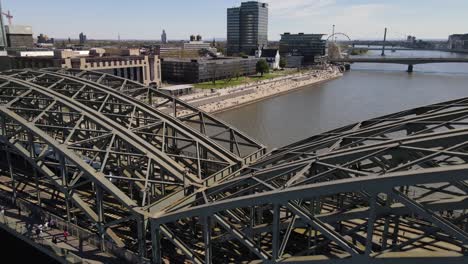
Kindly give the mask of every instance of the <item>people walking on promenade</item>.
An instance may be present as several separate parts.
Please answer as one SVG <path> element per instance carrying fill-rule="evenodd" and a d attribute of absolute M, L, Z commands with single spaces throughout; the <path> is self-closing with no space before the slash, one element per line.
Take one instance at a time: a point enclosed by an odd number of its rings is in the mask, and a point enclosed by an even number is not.
<path fill-rule="evenodd" d="M 328 69 L 322 70 L 312 70 L 275 78 L 270 80 L 256 81 L 236 87 L 228 87 L 216 89 L 216 96 L 212 94 L 207 98 L 199 95 L 207 93 L 204 91 L 192 94 L 181 96 L 180 99 L 195 104 L 203 110 L 209 112 L 217 112 L 266 98 L 290 91 L 296 89 L 338 77 L 342 75 L 336 68 L 330 67 Z M 182 109 L 178 114 L 184 114 Z M 213 93 L 215 89 L 212 89 Z"/>

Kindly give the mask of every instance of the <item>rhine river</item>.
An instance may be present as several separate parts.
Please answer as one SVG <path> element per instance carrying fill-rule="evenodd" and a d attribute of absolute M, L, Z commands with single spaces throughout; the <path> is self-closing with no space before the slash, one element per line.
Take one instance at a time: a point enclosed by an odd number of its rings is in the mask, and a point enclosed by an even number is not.
<path fill-rule="evenodd" d="M 316 134 L 363 120 L 424 105 L 462 97 L 468 97 L 468 64 L 452 64 L 438 64 L 416 65 L 412 74 L 405 73 L 407 67 L 403 65 L 381 64 L 354 64 L 351 71 L 344 74 L 342 78 L 317 85 L 313 85 L 287 94 L 272 98 L 239 108 L 218 114 L 218 116 L 265 144 L 270 148 L 279 147 Z M 13 263 L 56 263 L 17 239 L 0 230 L 1 245 L 4 259 L 14 259 Z M 444 57 L 468 56 L 468 55 L 429 51 L 398 51 L 394 53 L 388 51 L 387 56 Z M 380 52 L 372 51 L 366 56 L 377 56 Z"/>
<path fill-rule="evenodd" d="M 468 63 L 427 64 L 415 65 L 413 74 L 406 73 L 407 65 L 385 64 L 362 64 L 351 65 L 351 71 L 347 72 L 341 78 L 317 85 L 312 85 L 288 94 L 268 99 L 236 109 L 220 113 L 217 116 L 233 125 L 271 148 L 280 147 L 311 136 L 360 121 L 416 107 L 462 97 L 468 97 Z M 461 54 L 433 51 L 387 51 L 387 56 L 409 57 L 468 57 L 468 54 Z M 367 56 L 379 56 L 380 52 L 371 50 Z"/>

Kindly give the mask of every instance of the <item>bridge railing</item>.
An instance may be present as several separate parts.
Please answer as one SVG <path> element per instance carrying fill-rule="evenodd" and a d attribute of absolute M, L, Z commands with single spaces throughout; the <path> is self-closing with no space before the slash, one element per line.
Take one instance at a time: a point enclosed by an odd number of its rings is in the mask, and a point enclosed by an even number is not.
<path fill-rule="evenodd" d="M 31 244 L 35 244 L 39 247 L 41 247 L 57 256 L 57 257 L 65 259 L 67 263 L 91 263 L 84 260 L 69 250 L 68 249 L 59 247 L 50 241 L 47 240 L 42 237 L 35 237 L 32 233 L 32 229 L 28 227 L 26 223 L 18 222 L 15 218 L 11 218 L 5 215 L 0 216 L 0 224 L 8 231 L 13 234 L 19 234 L 22 240 L 24 240 Z M 1 205 L 5 205 L 3 199 Z M 27 211 L 23 213 L 28 213 Z"/>
<path fill-rule="evenodd" d="M 258 160 L 258 159 L 266 154 L 266 150 L 264 147 L 263 149 L 259 149 L 259 150 L 249 155 L 244 158 L 244 163 L 246 164 L 250 164 Z"/>
<path fill-rule="evenodd" d="M 78 225 L 68 222 L 57 216 L 48 212 L 43 211 L 38 206 L 18 198 L 14 203 L 11 196 L 0 191 L 0 205 L 6 206 L 7 208 L 20 210 L 23 214 L 28 215 L 38 216 L 38 220 L 53 219 L 56 224 L 56 229 L 63 231 L 67 230 L 70 236 L 75 237 L 84 242 L 99 249 L 101 248 L 101 239 L 98 235 L 78 226 Z M 82 261 L 81 258 L 71 252 L 57 246 L 49 241 L 42 239 L 34 239 L 32 233 L 32 229 L 27 230 L 26 224 L 15 221 L 8 221 L 8 217 L 0 217 L 0 222 L 19 234 L 26 237 L 35 243 L 51 250 L 58 256 L 66 259 L 71 263 L 88 263 Z M 104 243 L 104 252 L 107 252 L 130 263 L 138 263 L 149 264 L 151 260 L 145 259 L 141 260 L 137 254 L 124 248 L 121 248 L 111 242 L 106 240 Z M 76 262 L 70 262 L 70 260 L 74 261 Z M 31 232 L 30 236 L 27 235 Z"/>

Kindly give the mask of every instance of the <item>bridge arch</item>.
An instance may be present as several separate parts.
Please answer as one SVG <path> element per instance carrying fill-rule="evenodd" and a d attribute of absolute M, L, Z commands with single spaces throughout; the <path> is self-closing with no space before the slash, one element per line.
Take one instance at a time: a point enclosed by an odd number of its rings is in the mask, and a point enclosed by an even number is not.
<path fill-rule="evenodd" d="M 31 199 L 28 195 L 17 190 L 15 182 L 19 182 L 18 171 L 37 176 L 41 181 L 30 177 L 20 178 L 28 192 L 37 191 L 39 205 L 42 194 L 42 200 L 52 200 L 40 188 L 60 193 L 54 196 L 54 205 L 42 207 L 66 218 L 80 219 L 80 227 L 99 233 L 99 237 L 110 237 L 119 247 L 138 244 L 144 248 L 143 238 L 139 237 L 129 244 L 123 233 L 127 232 L 122 224 L 128 222 L 128 226 L 136 226 L 139 235 L 146 236 L 146 227 L 139 225 L 149 212 L 156 212 L 175 201 L 161 199 L 170 196 L 180 199 L 189 192 L 211 184 L 237 170 L 243 164 L 254 160 L 255 156 L 243 154 L 239 148 L 243 146 L 255 150 L 254 155 L 264 154 L 264 147 L 213 117 L 187 105 L 192 116 L 171 116 L 164 111 L 166 102 L 179 103 L 179 107 L 185 107 L 184 103 L 150 88 L 105 74 L 83 71 L 69 73 L 51 69 L 47 71 L 27 70 L 8 71 L 0 75 L 0 142 L 3 171 L 10 171 L 10 177 L 14 179 L 10 186 L 14 194 L 19 193 L 20 198 Z M 218 131 L 216 136 L 209 135 L 207 129 L 210 125 L 227 130 L 237 149 L 229 149 L 216 142 L 227 142 Z M 158 98 L 159 109 L 154 109 L 122 93 L 118 89 L 133 95 L 151 94 L 153 100 Z M 188 125 L 195 116 L 202 116 L 207 123 L 201 123 L 203 134 Z M 30 164 L 24 168 L 16 167 L 17 162 Z M 144 253 L 142 247 L 135 252 Z M 98 81 L 86 77 L 98 77 Z M 39 181 L 37 187 L 32 183 Z"/>
<path fill-rule="evenodd" d="M 2 94 L 2 104 L 0 108 L 0 141 L 2 161 L 2 167 L 7 168 L 12 181 L 7 184 L 12 190 L 12 196 L 16 198 L 31 199 L 27 193 L 33 190 L 46 193 L 45 189 L 52 185 L 59 194 L 54 196 L 46 195 L 43 199 L 49 200 L 49 206 L 42 206 L 55 214 L 64 216 L 70 222 L 72 207 L 75 217 L 86 219 L 80 224 L 92 223 L 98 226 L 105 225 L 107 221 L 101 217 L 104 212 L 97 212 L 94 207 L 100 204 L 97 200 L 90 204 L 92 197 L 80 195 L 78 191 L 86 187 L 96 191 L 100 190 L 123 206 L 120 212 L 121 216 L 129 217 L 129 221 L 138 216 L 137 204 L 93 166 L 92 158 L 86 159 L 83 154 L 86 150 L 79 150 L 64 143 L 66 133 L 59 135 L 60 131 L 64 132 L 65 127 L 60 129 L 50 123 L 50 118 L 61 118 L 62 122 L 71 121 L 79 116 L 89 129 L 97 133 L 105 133 L 109 131 L 96 119 L 82 112 L 75 106 L 60 98 L 53 97 L 49 92 L 45 92 L 19 81 L 3 76 L 0 78 Z M 123 246 L 123 242 L 115 233 L 109 225 L 106 229 L 99 229 L 119 246 Z M 16 166 L 22 164 L 21 160 L 27 162 L 31 167 Z M 24 184 L 23 193 L 17 188 L 18 183 Z M 18 177 L 17 174 L 23 176 L 25 172 L 36 177 Z M 92 148 L 87 151 L 95 154 Z M 39 190 L 39 185 L 44 191 Z M 49 116 L 55 114 L 55 117 Z"/>
<path fill-rule="evenodd" d="M 330 251 L 310 252 L 300 246 L 313 236 L 308 235 L 307 229 L 319 232 L 328 245 L 333 244 L 333 248 L 352 262 L 354 257 L 358 263 L 365 257 L 369 263 L 392 262 L 392 247 L 396 246 L 401 254 L 418 256 L 417 252 L 405 247 L 405 241 L 390 239 L 392 235 L 386 228 L 377 229 L 379 225 L 395 228 L 402 222 L 424 221 L 450 238 L 444 242 L 455 246 L 459 240 L 462 246 L 468 246 L 468 236 L 463 225 L 457 222 L 457 217 L 466 217 L 466 205 L 455 201 L 468 197 L 468 158 L 455 163 L 443 162 L 439 159 L 450 149 L 455 151 L 445 158 L 451 159 L 462 154 L 468 135 L 464 129 L 450 126 L 462 120 L 468 121 L 466 114 L 468 108 L 458 109 L 459 104 L 468 100 L 465 98 L 405 111 L 357 123 L 300 141 L 273 151 L 244 171 L 240 176 L 207 189 L 208 197 L 200 200 L 195 193 L 191 202 L 182 207 L 168 208 L 154 224 L 163 229 L 182 219 L 198 219 L 200 225 L 207 219 L 211 219 L 222 230 L 229 241 L 243 246 L 253 257 L 238 256 L 241 260 L 261 261 L 266 262 L 278 259 L 293 261 L 297 259 L 311 263 L 325 256 Z M 362 233 L 362 248 L 352 241 L 353 233 L 358 230 Z M 268 236 L 269 245 L 265 247 L 253 242 Z M 415 151 L 422 155 L 409 160 L 400 158 Z M 370 251 L 386 259 L 381 261 L 369 256 Z M 204 255 L 190 249 L 187 254 L 193 254 L 202 259 Z M 428 235 L 426 239 L 441 242 L 436 235 Z M 467 257 L 459 254 L 456 261 L 466 261 Z M 446 257 L 455 252 L 439 250 Z M 447 216 L 447 210 L 457 212 L 456 216 Z M 430 261 L 430 257 L 422 257 L 420 261 Z M 455 192 L 448 194 L 449 188 Z M 445 198 L 441 198 L 442 193 L 446 193 Z M 404 223 L 400 228 L 407 229 Z M 203 238 L 199 237 L 200 245 Z"/>

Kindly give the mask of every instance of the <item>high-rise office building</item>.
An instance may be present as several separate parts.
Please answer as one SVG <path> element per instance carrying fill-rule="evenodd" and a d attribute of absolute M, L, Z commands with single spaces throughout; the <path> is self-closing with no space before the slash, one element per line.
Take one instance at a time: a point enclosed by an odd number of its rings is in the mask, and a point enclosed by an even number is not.
<path fill-rule="evenodd" d="M 83 34 L 85 33 L 81 32 L 79 35 L 79 40 L 80 44 L 85 44 L 87 40 L 87 36 Z"/>
<path fill-rule="evenodd" d="M 161 42 L 164 44 L 168 43 L 167 42 L 167 36 L 165 30 L 163 30 L 161 37 Z"/>
<path fill-rule="evenodd" d="M 228 55 L 238 54 L 238 53 L 242 52 L 249 55 L 253 54 L 258 48 L 263 48 L 267 47 L 268 41 L 268 4 L 254 1 L 247 2 L 243 2 L 240 7 L 228 8 L 227 11 L 227 45 Z"/>

